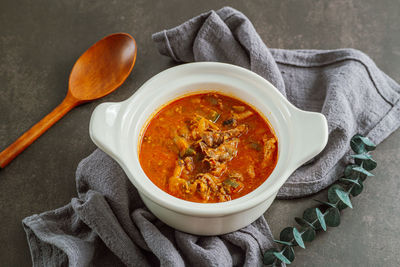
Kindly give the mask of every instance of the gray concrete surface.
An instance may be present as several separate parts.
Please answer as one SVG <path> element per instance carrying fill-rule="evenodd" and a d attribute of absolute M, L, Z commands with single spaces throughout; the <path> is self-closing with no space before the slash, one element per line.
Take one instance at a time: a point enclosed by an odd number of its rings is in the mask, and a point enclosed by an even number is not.
<path fill-rule="evenodd" d="M 253 22 L 264 41 L 271 47 L 295 49 L 302 48 L 324 49 L 350 47 L 357 48 L 369 54 L 386 73 L 399 82 L 400 78 L 400 2 L 396 0 L 375 1 L 369 0 L 316 1 L 312 0 L 229 1 L 195 0 L 180 1 L 110 0 L 87 1 L 69 0 L 50 1 L 2 0 L 0 6 L 0 149 L 4 149 L 21 134 L 55 107 L 64 97 L 67 87 L 68 76 L 74 62 L 85 49 L 102 37 L 113 32 L 128 32 L 136 38 L 139 51 L 136 65 L 131 75 L 122 87 L 108 97 L 79 107 L 74 110 L 52 128 L 6 168 L 0 171 L 0 266 L 31 266 L 30 254 L 20 222 L 26 216 L 59 207 L 69 202 L 75 195 L 74 173 L 78 162 L 96 148 L 88 136 L 88 122 L 94 107 L 103 101 L 121 101 L 133 94 L 137 88 L 153 75 L 173 65 L 170 60 L 159 55 L 151 41 L 151 33 L 174 26 L 193 16 L 210 9 L 217 9 L 228 4 L 244 12 Z M 376 177 L 366 182 L 366 191 L 354 200 L 355 209 L 344 211 L 341 225 L 319 235 L 315 241 L 307 245 L 307 250 L 296 249 L 295 266 L 399 266 L 400 206 L 398 199 L 400 188 L 399 174 L 400 131 L 397 131 L 379 146 L 374 154 L 379 164 L 375 172 Z M 276 236 L 283 227 L 294 224 L 293 217 L 301 215 L 303 209 L 313 204 L 311 198 L 288 201 L 276 201 L 265 215 Z M 316 196 L 323 198 L 325 191 Z"/>

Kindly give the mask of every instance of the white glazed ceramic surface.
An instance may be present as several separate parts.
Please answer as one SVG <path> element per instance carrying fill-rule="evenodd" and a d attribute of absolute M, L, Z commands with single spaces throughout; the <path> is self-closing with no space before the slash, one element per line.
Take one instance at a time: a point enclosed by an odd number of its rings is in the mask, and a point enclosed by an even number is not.
<path fill-rule="evenodd" d="M 90 123 L 90 135 L 94 143 L 118 162 L 124 170 L 130 180 L 138 190 L 145 204 L 156 216 L 167 224 L 179 230 L 190 233 L 202 235 L 216 235 L 231 232 L 241 228 L 251 223 L 264 213 L 271 204 L 280 188 L 294 170 L 320 152 L 326 146 L 328 134 L 327 123 L 325 117 L 319 113 L 301 111 L 288 102 L 273 85 L 258 75 L 246 69 L 232 65 L 221 63 L 204 62 L 186 64 L 171 68 L 160 73 L 149 80 L 130 98 L 122 102 L 101 104 L 94 110 Z M 164 105 L 184 95 L 208 91 L 219 92 L 226 95 L 238 98 L 252 106 L 267 118 L 275 131 L 278 141 L 278 162 L 275 169 L 267 180 L 255 190 L 240 198 L 230 201 L 219 203 L 195 203 L 176 198 L 163 191 L 151 182 L 141 168 L 138 157 L 139 145 L 143 129 L 150 118 Z"/>

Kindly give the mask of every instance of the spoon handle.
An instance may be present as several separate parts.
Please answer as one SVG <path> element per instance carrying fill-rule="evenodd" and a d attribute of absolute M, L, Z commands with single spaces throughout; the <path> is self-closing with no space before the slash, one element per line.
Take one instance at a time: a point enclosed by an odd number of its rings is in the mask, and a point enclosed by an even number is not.
<path fill-rule="evenodd" d="M 69 111 L 77 105 L 77 102 L 73 99 L 67 96 L 56 108 L 28 130 L 13 143 L 0 153 L 0 167 L 3 168 L 7 165 L 17 156 L 23 151 L 38 138 Z"/>

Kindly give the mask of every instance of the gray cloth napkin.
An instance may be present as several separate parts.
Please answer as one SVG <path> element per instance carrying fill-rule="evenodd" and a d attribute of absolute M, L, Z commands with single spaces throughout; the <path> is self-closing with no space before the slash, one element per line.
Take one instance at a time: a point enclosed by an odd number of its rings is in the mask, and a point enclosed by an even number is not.
<path fill-rule="evenodd" d="M 175 28 L 154 34 L 153 38 L 160 52 L 178 62 L 207 61 L 217 61 L 235 64 L 252 70 L 273 83 L 293 104 L 302 109 L 321 112 L 328 118 L 329 140 L 327 146 L 322 153 L 296 171 L 278 193 L 280 198 L 292 198 L 311 194 L 325 188 L 337 179 L 347 162 L 346 156 L 349 150 L 349 140 L 356 133 L 362 133 L 378 144 L 400 126 L 400 86 L 376 67 L 372 60 L 360 51 L 348 49 L 326 51 L 312 50 L 290 50 L 268 49 L 256 32 L 249 20 L 241 13 L 227 6 L 217 11 L 211 11 L 194 18 Z M 144 206 L 137 192 L 117 163 L 101 151 L 97 150 L 79 164 L 76 175 L 78 197 L 62 208 L 25 218 L 23 224 L 31 251 L 34 266 L 92 266 L 151 266 L 159 264 L 163 266 L 262 266 L 262 252 L 273 245 L 271 233 L 263 216 L 247 227 L 233 233 L 214 237 L 201 237 L 179 232 L 165 225 L 151 214 Z"/>

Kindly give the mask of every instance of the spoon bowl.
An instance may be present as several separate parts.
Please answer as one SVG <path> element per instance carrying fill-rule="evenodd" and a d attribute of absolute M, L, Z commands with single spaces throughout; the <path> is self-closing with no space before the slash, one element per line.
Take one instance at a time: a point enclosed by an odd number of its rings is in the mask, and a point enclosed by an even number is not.
<path fill-rule="evenodd" d="M 126 33 L 116 33 L 105 37 L 93 45 L 84 53 L 79 58 L 73 66 L 69 79 L 69 86 L 67 94 L 61 104 L 21 136 L 12 144 L 0 153 L 0 167 L 3 168 L 7 165 L 19 154 L 23 151 L 69 111 L 77 105 L 103 97 L 117 89 L 126 79 L 130 74 L 135 63 L 137 51 L 136 43 L 133 37 Z"/>
<path fill-rule="evenodd" d="M 112 92 L 120 86 L 126 79 L 130 73 L 134 65 L 136 57 L 136 45 L 135 41 L 129 34 L 123 33 L 118 33 L 107 36 L 90 47 L 77 61 L 73 67 L 69 79 L 69 91 L 72 96 L 78 100 L 84 102 L 100 98 Z"/>

